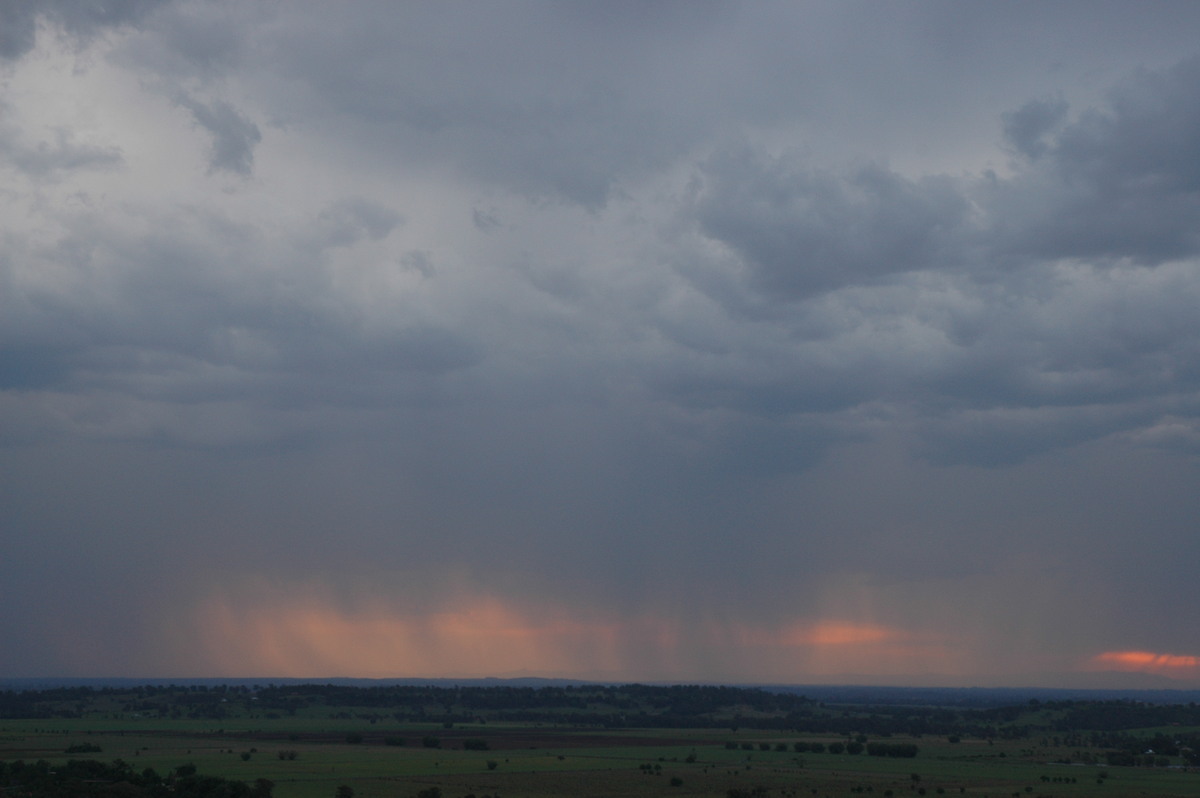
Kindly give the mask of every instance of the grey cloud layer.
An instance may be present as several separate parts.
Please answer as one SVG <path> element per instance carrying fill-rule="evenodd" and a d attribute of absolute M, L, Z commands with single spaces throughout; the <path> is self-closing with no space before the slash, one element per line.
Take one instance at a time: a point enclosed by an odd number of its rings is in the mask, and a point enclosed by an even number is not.
<path fill-rule="evenodd" d="M 762 162 L 749 153 L 722 153 L 702 170 L 710 187 L 695 212 L 704 234 L 725 244 L 743 256 L 766 292 L 796 299 L 836 288 L 872 282 L 875 277 L 945 266 L 962 266 L 962 252 L 954 252 L 950 244 L 965 224 L 969 207 L 965 198 L 948 181 L 912 181 L 878 166 L 865 167 L 845 177 L 806 170 L 785 158 Z"/>
<path fill-rule="evenodd" d="M 1159 515 L 1149 536 L 1159 548 L 1121 555 L 1174 586 L 1180 561 L 1161 558 L 1196 505 L 1177 472 L 1200 445 L 1200 56 L 1184 30 L 1200 21 L 1194 5 L 1163 4 L 1124 39 L 1131 13 L 1121 5 L 775 4 L 396 4 L 66 3 L 9 6 L 0 49 L 12 91 L 0 115 L 0 329 L 0 435 L 22 532 L 51 536 L 14 554 L 43 556 L 77 527 L 118 530 L 114 553 L 87 550 L 130 577 L 121 557 L 144 544 L 151 567 L 170 558 L 166 537 L 209 538 L 246 569 L 314 577 L 358 570 L 387 584 L 388 562 L 419 572 L 458 567 L 487 589 L 535 592 L 539 581 L 628 608 L 655 601 L 737 612 L 814 601 L 822 574 L 859 571 L 883 582 L 890 563 L 918 576 L 964 580 L 1004 570 L 1046 539 L 1046 568 L 1064 568 L 1082 550 L 1081 581 L 1109 579 L 1116 564 L 1085 539 L 1118 541 L 1120 506 Z M 645 552 L 648 540 L 672 550 L 679 572 L 664 577 Z M 198 589 L 222 560 L 190 542 Z M 1117 497 L 1134 462 L 1160 487 Z M 73 97 L 59 77 L 72 69 L 91 94 Z M 1075 503 L 1053 508 L 1039 477 Z M 1095 508 L 1085 502 L 1089 484 L 1105 486 Z M 82 553 L 67 570 L 87 573 Z"/>
<path fill-rule="evenodd" d="M 35 46 L 39 20 L 53 23 L 65 34 L 76 39 L 81 46 L 103 30 L 136 22 L 156 6 L 155 0 L 100 0 L 93 2 L 86 0 L 49 0 L 39 3 L 28 3 L 17 0 L 6 0 L 0 7 L 0 57 L 11 59 L 23 56 Z"/>
<path fill-rule="evenodd" d="M 880 163 L 829 167 L 792 148 L 778 153 L 749 142 L 705 147 L 701 134 L 722 132 L 710 122 L 681 139 L 672 114 L 655 107 L 629 81 L 629 57 L 660 63 L 673 41 L 687 54 L 715 30 L 666 7 L 650 21 L 654 36 L 621 20 L 635 9 L 554 11 L 540 18 L 548 45 L 518 48 L 530 33 L 515 19 L 488 8 L 468 26 L 422 10 L 415 21 L 369 5 L 326 36 L 316 36 L 316 21 L 272 29 L 262 50 L 273 57 L 292 46 L 276 74 L 242 83 L 237 103 L 245 108 L 258 91 L 299 84 L 300 93 L 260 96 L 259 120 L 324 109 L 302 122 L 324 141 L 323 119 L 346 121 L 350 143 L 399 143 L 401 160 L 446 159 L 521 196 L 567 199 L 615 217 L 657 193 L 648 213 L 669 220 L 667 237 L 618 256 L 659 258 L 645 265 L 668 294 L 634 309 L 601 288 L 604 272 L 535 266 L 517 271 L 566 311 L 552 322 L 589 336 L 605 316 L 619 315 L 636 328 L 604 361 L 684 408 L 700 404 L 779 418 L 898 402 L 926 428 L 959 409 L 1113 407 L 1111 433 L 1168 411 L 1185 419 L 1196 385 L 1190 364 L 1198 330 L 1185 311 L 1196 290 L 1182 261 L 1198 254 L 1196 146 L 1200 143 L 1199 59 L 1134 73 L 1110 91 L 1105 105 L 1074 111 L 1063 99 L 1038 99 L 996 115 L 994 130 L 1016 157 L 1003 173 L 910 176 Z M 113 375 L 83 367 L 125 346 L 193 359 L 200 369 L 245 369 L 247 379 L 277 378 L 303 364 L 336 363 L 346 384 L 375 379 L 380 365 L 429 371 L 467 367 L 485 355 L 525 358 L 506 346 L 504 325 L 516 347 L 544 334 L 539 310 L 523 321 L 488 304 L 535 302 L 519 285 L 495 284 L 433 312 L 400 303 L 418 317 L 364 337 L 364 311 L 337 281 L 334 250 L 392 236 L 406 210 L 368 199 L 334 199 L 296 230 L 274 232 L 210 208 L 156 207 L 150 224 L 110 223 L 111 210 L 58 215 L 57 241 L 16 244 L 8 258 L 65 265 L 72 276 L 56 285 L 8 283 L 10 329 L 21 328 L 12 362 L 24 362 L 20 347 L 63 353 L 54 366 L 26 371 L 113 385 Z M 218 91 L 241 60 L 235 57 L 220 78 L 207 67 L 182 80 L 178 65 L 163 71 L 171 96 L 211 138 L 208 168 L 250 178 L 264 129 Z M 122 163 L 119 148 L 76 145 L 64 130 L 55 145 L 19 143 L 15 130 L 7 134 L 7 165 L 33 178 Z M 117 62 L 146 65 L 155 35 L 176 42 L 185 30 L 237 52 L 202 5 L 154 14 Z M 45 15 L 72 33 L 139 20 L 145 8 L 114 6 L 95 16 L 55 5 Z M 675 198 L 658 188 L 611 199 L 617 182 L 653 180 L 690 165 L 694 183 Z M 662 332 L 678 350 L 655 348 L 635 330 Z M 408 270 L 431 278 L 436 252 Z M 481 225 L 478 206 L 470 211 L 477 233 L 488 234 L 498 222 Z M 335 59 L 353 40 L 365 59 Z M 572 352 L 548 346 L 549 368 Z M 500 52 L 499 76 L 484 66 Z"/>
<path fill-rule="evenodd" d="M 184 96 L 177 101 L 191 112 L 197 124 L 209 132 L 213 138 L 212 150 L 209 159 L 210 171 L 224 170 L 247 176 L 252 173 L 254 148 L 262 138 L 259 128 L 228 103 L 223 101 L 206 104 L 190 97 Z"/>
<path fill-rule="evenodd" d="M 1000 437 L 1010 438 L 1025 408 L 1030 438 L 1050 446 L 1143 423 L 1168 409 L 1190 413 L 1197 387 L 1194 368 L 1198 329 L 1189 310 L 1197 297 L 1191 260 L 1196 257 L 1200 200 L 1194 175 L 1196 152 L 1200 151 L 1199 102 L 1191 88 L 1200 77 L 1200 61 L 1193 59 L 1159 72 L 1143 72 L 1113 91 L 1106 108 L 1088 109 L 1068 121 L 1066 103 L 1034 101 L 1002 117 L 1006 135 L 1022 158 L 1011 174 L 911 179 L 875 165 L 837 175 L 807 168 L 799 157 L 786 155 L 767 160 L 742 150 L 720 154 L 700 168 L 703 185 L 694 210 L 700 232 L 725 246 L 746 276 L 716 296 L 736 314 L 747 308 L 746 289 L 759 294 L 759 311 L 803 329 L 819 307 L 848 305 L 862 315 L 861 325 L 849 328 L 881 355 L 911 335 L 908 355 L 865 371 L 860 362 L 842 362 L 838 375 L 852 382 L 865 372 L 877 376 L 845 402 L 914 399 L 938 414 L 925 417 L 930 426 L 940 417 L 939 407 L 994 408 Z M 801 353 L 813 345 L 812 337 L 797 348 L 797 383 L 810 371 Z M 1065 407 L 1090 408 L 1077 414 L 1079 423 L 1054 418 Z M 786 303 L 786 308 L 762 311 L 761 302 Z M 987 427 L 986 416 L 976 416 L 971 426 Z M 1060 430 L 1047 436 L 1040 426 Z"/>
<path fill-rule="evenodd" d="M 0 150 L 4 163 L 8 168 L 25 176 L 36 179 L 52 179 L 61 173 L 82 169 L 99 169 L 114 168 L 121 165 L 123 159 L 119 148 L 83 144 L 75 141 L 68 130 L 60 129 L 52 131 L 48 137 L 37 142 L 28 141 L 21 131 L 13 126 L 6 126 L 0 117 Z"/>

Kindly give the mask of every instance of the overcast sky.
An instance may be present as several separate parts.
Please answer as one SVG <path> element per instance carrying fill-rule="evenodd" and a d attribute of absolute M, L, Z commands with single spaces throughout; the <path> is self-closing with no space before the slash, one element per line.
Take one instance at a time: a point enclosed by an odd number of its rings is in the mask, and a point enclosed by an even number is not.
<path fill-rule="evenodd" d="M 0 2 L 0 676 L 553 676 L 627 680 L 1058 685 L 1200 683 L 1200 99 L 1200 3 L 202 2 Z"/>

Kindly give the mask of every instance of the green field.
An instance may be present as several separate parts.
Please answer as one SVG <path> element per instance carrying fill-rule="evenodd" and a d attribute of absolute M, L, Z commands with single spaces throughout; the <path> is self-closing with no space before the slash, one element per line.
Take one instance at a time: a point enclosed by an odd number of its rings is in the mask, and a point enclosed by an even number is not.
<path fill-rule="evenodd" d="M 74 717 L 0 719 L 0 762 L 46 762 L 55 769 L 73 759 L 122 760 L 138 773 L 148 769 L 165 776 L 188 764 L 204 775 L 253 784 L 258 778 L 272 781 L 274 798 L 333 798 L 339 787 L 348 786 L 356 798 L 423 798 L 582 796 L 699 796 L 725 798 L 870 795 L 875 796 L 959 795 L 982 796 L 1177 796 L 1187 798 L 1200 795 L 1200 773 L 1172 760 L 1166 767 L 1115 767 L 1104 763 L 1103 753 L 1042 734 L 1010 739 L 888 734 L 888 744 L 910 743 L 920 747 L 916 758 L 902 758 L 795 750 L 796 744 L 839 743 L 847 736 L 756 728 L 744 718 L 726 728 L 630 728 L 573 725 L 564 713 L 563 722 L 517 723 L 479 718 L 477 722 L 399 722 L 357 706 L 307 706 L 286 715 L 231 707 L 221 718 L 171 717 L 164 711 L 142 712 L 96 700 L 76 709 Z"/>

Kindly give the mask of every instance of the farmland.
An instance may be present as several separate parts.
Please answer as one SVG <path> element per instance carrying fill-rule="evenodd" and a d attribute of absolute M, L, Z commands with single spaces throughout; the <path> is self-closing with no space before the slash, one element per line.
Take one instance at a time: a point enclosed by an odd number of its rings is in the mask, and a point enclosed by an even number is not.
<path fill-rule="evenodd" d="M 821 702 L 803 696 L 742 688 L 625 686 L 353 688 L 324 685 L 80 688 L 0 693 L 0 786 L 7 795 L 222 795 L 234 798 L 463 798 L 537 798 L 541 796 L 711 796 L 715 798 L 794 798 L 800 796 L 1192 796 L 1200 793 L 1196 756 L 1200 711 L 1193 705 L 1153 705 L 1127 701 L 1068 701 L 980 707 L 902 706 Z"/>

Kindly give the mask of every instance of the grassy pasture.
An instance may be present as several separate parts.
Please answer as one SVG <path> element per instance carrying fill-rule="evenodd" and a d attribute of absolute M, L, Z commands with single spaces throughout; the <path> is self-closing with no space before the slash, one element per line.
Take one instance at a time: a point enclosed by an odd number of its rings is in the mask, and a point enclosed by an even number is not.
<path fill-rule="evenodd" d="M 753 743 L 753 750 L 729 749 L 709 729 L 703 733 L 669 730 L 598 734 L 541 728 L 455 729 L 457 734 L 489 740 L 490 751 L 468 751 L 460 747 L 424 748 L 420 741 L 424 735 L 441 735 L 445 746 L 456 745 L 443 729 L 432 725 L 388 728 L 387 735 L 405 737 L 405 746 L 345 742 L 344 734 L 357 731 L 368 741 L 375 731 L 338 724 L 322 727 L 295 718 L 252 729 L 213 729 L 209 723 L 159 721 L 157 731 L 136 722 L 104 725 L 75 719 L 54 722 L 8 721 L 0 728 L 0 758 L 64 762 L 70 758 L 119 759 L 163 772 L 185 763 L 195 764 L 199 772 L 250 782 L 259 777 L 274 780 L 277 798 L 331 798 L 338 785 L 349 784 L 360 798 L 407 798 L 436 785 L 446 798 L 469 795 L 537 798 L 555 796 L 728 796 L 730 789 L 751 792 L 759 786 L 776 796 L 918 795 L 922 788 L 927 795 L 1017 796 L 1194 796 L 1200 792 L 1200 775 L 1178 771 L 1043 764 L 1020 756 L 1023 745 L 940 744 L 922 739 L 922 755 L 909 759 L 790 752 L 798 736 L 740 733 L 730 738 Z M 66 747 L 79 744 L 99 745 L 101 753 L 66 755 Z M 295 760 L 279 759 L 281 749 L 297 751 Z M 790 747 L 785 753 L 773 749 L 781 741 Z M 773 750 L 759 750 L 762 741 Z"/>
<path fill-rule="evenodd" d="M 164 774 L 181 765 L 194 764 L 199 773 L 244 781 L 265 778 L 275 782 L 274 798 L 332 798 L 339 784 L 352 786 L 356 798 L 415 798 L 420 791 L 438 787 L 443 798 L 557 798 L 564 796 L 727 798 L 734 794 L 767 798 L 870 796 L 874 798 L 955 795 L 995 798 L 1098 796 L 1105 798 L 1192 798 L 1200 794 L 1200 774 L 1179 769 L 1054 764 L 1072 747 L 1047 745 L 1038 740 L 987 741 L 971 738 L 952 744 L 944 737 L 890 737 L 888 742 L 918 744 L 921 754 L 909 759 L 792 751 L 795 741 L 833 743 L 842 737 L 738 729 L 582 729 L 563 724 L 470 723 L 398 723 L 379 718 L 365 719 L 351 708 L 322 707 L 281 717 L 242 715 L 217 720 L 147 717 L 106 707 L 77 718 L 0 721 L 0 761 L 43 760 L 56 764 L 72 759 L 125 760 L 138 771 L 149 767 Z M 98 746 L 101 752 L 66 754 L 66 748 L 78 745 Z M 489 750 L 466 750 L 464 740 L 485 739 Z M 442 747 L 424 747 L 424 737 L 438 737 Z M 404 745 L 385 745 L 388 738 L 401 738 Z M 294 750 L 294 760 L 278 756 Z"/>

